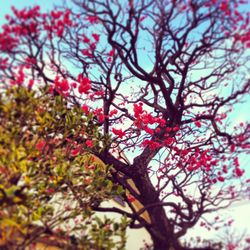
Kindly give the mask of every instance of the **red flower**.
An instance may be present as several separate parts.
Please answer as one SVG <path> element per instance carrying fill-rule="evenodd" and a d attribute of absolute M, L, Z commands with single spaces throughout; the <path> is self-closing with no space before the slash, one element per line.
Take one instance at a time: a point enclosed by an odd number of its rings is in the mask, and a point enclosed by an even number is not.
<path fill-rule="evenodd" d="M 93 96 L 103 96 L 104 95 L 104 91 L 102 90 L 97 90 L 99 91 L 95 91 L 93 94 Z"/>
<path fill-rule="evenodd" d="M 28 85 L 28 89 L 32 89 L 32 87 L 34 84 L 34 80 L 32 79 L 30 79 Z"/>
<path fill-rule="evenodd" d="M 129 202 L 134 202 L 136 200 L 135 197 L 129 194 L 128 196 L 127 194 L 127 198 Z"/>
<path fill-rule="evenodd" d="M 118 110 L 116 109 L 112 110 L 111 110 L 109 114 L 109 117 L 111 117 L 117 114 L 118 112 Z"/>
<path fill-rule="evenodd" d="M 4 70 L 8 68 L 8 62 L 9 58 L 0 58 L 0 70 Z"/>
<path fill-rule="evenodd" d="M 174 138 L 167 138 L 164 142 L 165 145 L 170 145 L 174 142 Z"/>
<path fill-rule="evenodd" d="M 88 20 L 91 24 L 95 24 L 99 22 L 99 18 L 96 16 L 89 16 L 85 18 L 87 19 L 85 20 Z"/>
<path fill-rule="evenodd" d="M 77 79 L 80 84 L 85 84 L 83 85 L 87 84 L 90 84 L 90 81 L 88 77 L 83 77 L 80 73 L 77 78 Z"/>
<path fill-rule="evenodd" d="M 85 103 L 84 106 L 83 104 L 81 108 L 84 114 L 88 114 L 89 112 L 89 108 Z"/>
<path fill-rule="evenodd" d="M 49 188 L 45 191 L 50 194 L 55 192 L 55 189 L 53 188 Z"/>
<path fill-rule="evenodd" d="M 95 40 L 97 42 L 99 42 L 100 36 L 99 34 L 93 33 L 92 36 Z"/>
<path fill-rule="evenodd" d="M 70 26 L 72 25 L 72 21 L 70 20 L 70 16 L 71 12 L 68 8 L 64 14 L 63 20 L 64 24 L 66 24 Z"/>
<path fill-rule="evenodd" d="M 235 146 L 236 147 L 233 143 L 230 147 L 230 151 L 232 154 L 235 150 Z"/>
<path fill-rule="evenodd" d="M 155 134 L 154 133 L 153 129 L 152 129 L 147 126 L 144 127 L 145 132 L 146 132 L 151 135 Z"/>
<path fill-rule="evenodd" d="M 26 60 L 25 60 L 27 64 L 36 64 L 36 58 L 32 57 L 27 57 Z"/>
<path fill-rule="evenodd" d="M 115 52 L 115 51 L 113 48 L 108 54 L 111 58 L 114 54 Z"/>
<path fill-rule="evenodd" d="M 91 84 L 90 80 L 86 77 L 84 77 L 80 74 L 79 76 L 78 74 L 78 81 L 80 84 L 80 86 L 78 88 L 79 93 L 81 94 L 83 93 L 88 94 L 88 93 L 91 88 Z"/>
<path fill-rule="evenodd" d="M 206 226 L 206 223 L 202 222 L 200 224 L 201 227 Z"/>
<path fill-rule="evenodd" d="M 105 117 L 103 113 L 100 113 L 98 116 L 99 123 L 100 121 L 102 123 L 105 119 Z"/>
<path fill-rule="evenodd" d="M 244 170 L 241 169 L 237 167 L 235 170 L 235 173 L 237 177 L 241 177 L 244 173 Z"/>
<path fill-rule="evenodd" d="M 239 167 L 239 164 L 238 157 L 235 157 L 233 160 L 234 165 L 235 167 Z"/>
<path fill-rule="evenodd" d="M 81 149 L 79 146 L 78 148 L 71 150 L 71 151 L 70 155 L 73 156 L 74 156 L 78 155 Z"/>
<path fill-rule="evenodd" d="M 90 39 L 85 36 L 83 38 L 83 42 L 85 43 L 89 43 L 90 41 Z"/>
<path fill-rule="evenodd" d="M 221 170 L 225 173 L 228 173 L 227 166 L 225 165 L 223 165 L 223 169 Z"/>
<path fill-rule="evenodd" d="M 61 86 L 60 86 L 62 91 L 68 91 L 69 89 L 69 84 L 67 80 L 68 79 L 63 79 L 61 82 Z"/>
<path fill-rule="evenodd" d="M 67 79 L 64 79 L 60 80 L 58 75 L 57 77 L 56 75 L 56 77 L 54 81 L 56 90 L 60 93 L 64 93 L 68 91 L 70 88 L 69 84 Z"/>
<path fill-rule="evenodd" d="M 224 182 L 225 181 L 224 177 L 220 176 L 219 175 L 218 179 L 220 182 Z"/>
<path fill-rule="evenodd" d="M 228 9 L 228 4 L 226 2 L 222 2 L 220 6 L 220 8 L 221 10 L 226 12 Z"/>
<path fill-rule="evenodd" d="M 143 103 L 138 103 L 140 104 L 134 104 L 133 111 L 134 111 L 134 115 L 137 119 L 143 112 L 143 107 L 142 109 Z"/>
<path fill-rule="evenodd" d="M 96 43 L 91 43 L 90 46 L 90 48 L 93 52 L 96 48 Z"/>
<path fill-rule="evenodd" d="M 93 113 L 94 113 L 94 116 L 95 114 L 101 124 L 104 120 L 105 118 L 105 117 L 103 113 L 103 110 L 100 108 L 96 109 Z"/>
<path fill-rule="evenodd" d="M 141 22 L 147 18 L 147 16 L 142 16 L 141 18 L 140 16 L 139 22 Z"/>
<path fill-rule="evenodd" d="M 56 33 L 58 37 L 62 37 L 64 32 L 64 26 L 60 26 L 57 28 L 57 32 Z"/>
<path fill-rule="evenodd" d="M 156 149 L 160 147 L 161 145 L 157 142 L 155 142 L 147 139 L 145 140 L 141 143 L 142 148 L 143 147 L 145 147 L 149 146 L 149 148 L 153 150 L 154 149 Z"/>
<path fill-rule="evenodd" d="M 91 51 L 87 49 L 84 49 L 81 51 L 84 56 L 86 56 L 91 57 L 92 55 Z"/>
<path fill-rule="evenodd" d="M 62 13 L 61 11 L 51 11 L 51 17 L 54 19 L 59 19 L 61 17 Z"/>
<path fill-rule="evenodd" d="M 120 138 L 122 139 L 126 134 L 125 132 L 120 129 L 118 129 L 112 128 L 112 132 Z"/>
<path fill-rule="evenodd" d="M 172 128 L 171 127 L 167 127 L 165 130 L 166 133 L 168 133 L 172 131 Z"/>
<path fill-rule="evenodd" d="M 196 121 L 195 124 L 196 126 L 200 128 L 201 126 L 201 122 L 200 121 Z"/>
<path fill-rule="evenodd" d="M 86 143 L 87 146 L 91 148 L 93 147 L 93 142 L 91 140 L 87 140 Z"/>
<path fill-rule="evenodd" d="M 46 143 L 44 139 L 41 139 L 41 141 L 40 139 L 36 145 L 36 149 L 39 149 L 37 150 L 42 151 L 44 148 Z"/>
<path fill-rule="evenodd" d="M 71 84 L 72 88 L 76 88 L 77 86 L 78 85 L 74 82 Z"/>
<path fill-rule="evenodd" d="M 85 93 L 83 94 L 88 94 L 88 93 L 91 88 L 91 86 L 89 85 L 80 85 L 78 88 L 78 90 L 80 94 Z"/>

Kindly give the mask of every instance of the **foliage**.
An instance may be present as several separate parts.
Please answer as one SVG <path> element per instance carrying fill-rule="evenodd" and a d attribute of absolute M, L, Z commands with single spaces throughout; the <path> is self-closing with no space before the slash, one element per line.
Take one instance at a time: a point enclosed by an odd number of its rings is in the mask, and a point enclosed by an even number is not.
<path fill-rule="evenodd" d="M 122 191 L 121 187 L 111 182 L 110 177 L 110 168 L 95 160 L 91 152 L 93 148 L 101 149 L 100 144 L 104 144 L 107 140 L 98 132 L 98 128 L 91 123 L 92 117 L 83 115 L 81 109 L 76 107 L 68 107 L 64 99 L 60 96 L 53 98 L 46 93 L 38 94 L 25 88 L 20 87 L 9 89 L 0 95 L 0 112 L 1 116 L 0 123 L 0 177 L 0 188 L 1 192 L 0 201 L 1 212 L 0 223 L 2 243 L 22 247 L 29 245 L 42 236 L 53 234 L 61 238 L 71 246 L 80 247 L 84 245 L 84 249 L 112 249 L 116 246 L 120 249 L 124 248 L 125 238 L 126 219 L 122 219 L 122 223 L 118 223 L 106 218 L 100 219 L 93 213 L 92 206 L 100 203 L 116 195 L 121 195 Z M 15 245 L 14 232 L 18 240 L 18 245 Z M 92 143 L 92 148 L 86 144 L 90 139 Z M 119 241 L 113 240 L 115 235 L 120 237 Z"/>
<path fill-rule="evenodd" d="M 50 96 L 40 110 L 29 115 L 41 126 L 29 125 L 33 143 L 31 157 L 37 157 L 38 152 L 43 152 L 42 162 L 36 161 L 37 166 L 25 155 L 24 166 L 31 164 L 33 170 L 26 177 L 38 178 L 53 193 L 67 185 L 71 186 L 67 179 L 73 165 L 72 186 L 85 179 L 84 189 L 72 196 L 81 203 L 91 204 L 94 211 L 125 213 L 119 208 L 102 208 L 98 203 L 92 204 L 91 193 L 94 199 L 109 198 L 118 183 L 125 189 L 124 200 L 132 210 L 125 214 L 131 219 L 130 228 L 146 228 L 152 239 L 154 249 L 187 249 L 180 240 L 195 224 L 207 228 L 216 226 L 217 220 L 208 222 L 204 220 L 204 215 L 227 207 L 244 196 L 248 198 L 249 182 L 244 176 L 245 171 L 239 160 L 240 155 L 250 152 L 249 123 L 245 122 L 233 123 L 234 114 L 250 92 L 250 82 L 247 75 L 249 50 L 249 16 L 244 9 L 246 1 L 203 0 L 199 1 L 165 0 L 133 0 L 123 1 L 71 0 L 68 4 L 45 13 L 37 6 L 21 10 L 13 9 L 13 16 L 8 16 L 0 34 L 0 76 L 7 89 L 11 85 L 25 86 L 29 89 L 47 88 Z M 94 155 L 113 168 L 109 182 L 105 179 L 106 171 L 99 175 L 100 168 L 92 169 L 90 191 L 86 188 L 87 172 L 78 176 L 78 172 L 86 160 L 79 153 L 90 149 Z M 15 114 L 20 124 L 26 122 L 25 114 L 20 115 L 23 100 L 5 114 Z M 26 145 L 14 144 L 13 148 L 20 148 L 18 155 L 14 154 L 13 166 L 24 158 Z M 27 139 L 20 140 L 19 132 L 13 132 L 13 141 L 27 143 Z M 43 186 L 38 189 L 37 199 L 43 197 Z M 83 123 L 81 111 L 86 117 L 87 125 Z M 81 126 L 85 127 L 86 138 L 81 133 Z M 57 104 L 50 109 L 47 105 L 51 102 Z M 107 189 L 98 190 L 101 182 Z M 89 198 L 85 200 L 86 192 Z"/>

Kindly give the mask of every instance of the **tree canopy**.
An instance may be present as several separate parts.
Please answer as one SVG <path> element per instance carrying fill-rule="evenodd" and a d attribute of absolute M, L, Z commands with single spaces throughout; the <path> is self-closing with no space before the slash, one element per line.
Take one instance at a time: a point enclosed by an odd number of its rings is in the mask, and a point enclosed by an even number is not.
<path fill-rule="evenodd" d="M 59 209 L 57 222 L 82 216 L 81 220 L 72 229 L 72 235 L 61 229 L 70 239 L 71 244 L 84 244 L 91 249 L 124 249 L 126 224 L 133 228 L 145 228 L 151 236 L 154 249 L 193 249 L 183 245 L 181 238 L 197 224 L 209 228 L 214 222 L 207 223 L 201 219 L 207 214 L 227 207 L 249 192 L 249 181 L 244 176 L 245 169 L 240 165 L 239 156 L 250 152 L 249 123 L 241 122 L 233 125 L 234 114 L 249 94 L 250 88 L 248 59 L 250 46 L 249 13 L 243 11 L 248 1 L 200 0 L 179 1 L 175 0 L 116 0 L 73 0 L 48 12 L 41 11 L 39 5 L 20 10 L 12 8 L 13 14 L 7 16 L 0 35 L 0 73 L 1 83 L 0 160 L 1 222 L 0 227 L 16 227 L 22 233 L 27 233 L 27 242 L 37 238 L 36 234 L 30 237 L 28 229 L 34 221 L 39 221 L 40 230 L 54 230 L 52 219 L 56 214 L 55 207 L 49 204 L 55 196 L 64 203 L 73 204 L 72 210 Z M 105 208 L 100 204 L 119 195 L 130 208 L 129 212 L 115 207 Z M 120 224 L 105 218 L 104 221 L 93 215 L 95 211 L 120 213 L 125 216 Z M 115 237 L 120 235 L 120 241 L 114 242 Z M 214 249 L 208 246 L 202 249 Z"/>
<path fill-rule="evenodd" d="M 48 93 L 38 96 L 34 92 L 21 87 L 10 89 L 0 96 L 0 150 L 1 154 L 0 158 L 1 166 L 0 170 L 1 178 L 0 187 L 1 217 L 0 224 L 2 245 L 8 245 L 12 249 L 23 249 L 35 242 L 52 241 L 50 238 L 57 237 L 55 245 L 60 247 L 71 249 L 75 246 L 84 246 L 84 249 L 112 249 L 116 245 L 121 249 L 125 243 L 125 231 L 127 224 L 125 217 L 119 224 L 107 218 L 100 218 L 93 213 L 92 207 L 98 206 L 102 201 L 122 194 L 124 189 L 120 186 L 111 182 L 110 167 L 106 166 L 92 154 L 86 145 L 90 148 L 98 147 L 103 140 L 96 127 L 91 122 L 91 115 L 83 117 L 81 108 L 67 108 L 67 103 L 60 95 L 53 99 Z M 119 236 L 120 240 L 114 240 L 113 236 Z"/>

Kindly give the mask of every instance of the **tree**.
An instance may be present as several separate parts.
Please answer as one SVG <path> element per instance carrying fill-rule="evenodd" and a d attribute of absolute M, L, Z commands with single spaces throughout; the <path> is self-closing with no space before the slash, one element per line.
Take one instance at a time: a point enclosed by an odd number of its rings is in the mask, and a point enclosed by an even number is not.
<path fill-rule="evenodd" d="M 127 224 L 125 216 L 119 223 L 105 217 L 101 218 L 96 216 L 93 212 L 92 207 L 98 206 L 102 201 L 123 194 L 123 189 L 118 185 L 112 183 L 110 173 L 112 168 L 104 165 L 101 161 L 91 154 L 88 148 L 97 147 L 103 140 L 103 136 L 99 134 L 97 126 L 91 123 L 91 115 L 82 117 L 82 109 L 75 107 L 67 108 L 67 102 L 60 96 L 53 98 L 47 93 L 39 96 L 34 92 L 20 86 L 16 88 L 11 88 L 4 93 L 0 95 L 0 180 L 0 204 L 1 208 L 0 221 L 0 243 L 1 249 L 25 249 L 29 246 L 45 243 L 50 246 L 56 246 L 60 249 L 85 249 L 111 249 L 115 246 L 122 250 L 125 243 L 125 231 Z"/>
<path fill-rule="evenodd" d="M 112 167 L 112 183 L 121 185 L 128 192 L 123 193 L 124 200 L 131 208 L 131 213 L 125 213 L 131 219 L 130 227 L 138 228 L 143 227 L 149 232 L 155 249 L 188 249 L 182 246 L 180 238 L 185 235 L 188 230 L 196 225 L 204 215 L 227 207 L 248 191 L 249 180 L 244 180 L 244 171 L 239 162 L 239 154 L 249 152 L 249 123 L 240 123 L 232 127 L 233 106 L 243 101 L 250 89 L 250 82 L 247 76 L 247 61 L 250 46 L 249 37 L 249 15 L 243 11 L 246 1 L 204 0 L 200 1 L 134 0 L 124 1 L 72 0 L 67 7 L 59 7 L 47 13 L 42 13 L 38 6 L 21 10 L 13 9 L 13 16 L 6 16 L 7 22 L 0 35 L 1 67 L 1 75 L 6 87 L 10 85 L 21 85 L 31 89 L 45 89 L 55 98 L 61 97 L 67 102 L 68 108 L 79 107 L 85 115 L 93 115 L 92 123 L 98 127 L 99 138 L 106 138 L 100 147 L 89 147 L 89 152 L 99 158 L 107 165 Z M 95 211 L 123 213 L 119 209 L 102 208 L 99 204 L 92 204 L 91 209 Z M 130 204 L 136 200 L 143 207 L 138 211 Z M 146 212 L 150 216 L 148 221 L 141 215 Z M 112 138 L 112 143 L 106 143 L 107 138 Z M 78 144 L 85 143 L 73 137 Z M 207 226 L 202 221 L 200 226 Z M 136 187 L 130 186 L 132 181 Z"/>

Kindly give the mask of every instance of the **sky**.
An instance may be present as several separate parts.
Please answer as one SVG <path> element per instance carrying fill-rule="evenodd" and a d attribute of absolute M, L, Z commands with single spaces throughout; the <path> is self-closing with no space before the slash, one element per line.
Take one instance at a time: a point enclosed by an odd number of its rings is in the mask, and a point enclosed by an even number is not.
<path fill-rule="evenodd" d="M 245 216 L 249 214 L 250 206 L 249 202 L 244 202 L 244 201 L 237 204 L 226 210 L 219 212 L 218 214 L 228 218 L 232 217 L 235 221 L 233 227 L 237 229 L 240 232 L 247 231 L 250 235 L 250 222 L 247 216 Z M 11 6 L 15 6 L 17 9 L 22 8 L 27 6 L 40 5 L 43 10 L 47 10 L 53 8 L 54 5 L 61 4 L 62 0 L 23 0 L 25 1 L 19 0 L 0 0 L 1 7 L 0 10 L 0 25 L 4 24 L 5 21 L 4 16 L 11 13 Z M 241 105 L 240 112 L 236 114 L 235 120 L 237 123 L 242 122 L 249 120 L 249 105 L 245 104 L 247 105 Z M 188 234 L 189 237 L 203 234 L 210 238 L 214 238 L 218 233 L 214 231 L 209 231 L 211 232 L 201 230 L 199 226 L 193 230 L 191 230 Z M 250 161 L 250 157 L 246 157 L 241 160 L 242 164 L 246 164 L 246 167 Z M 130 250 L 134 250 L 138 249 L 138 245 L 130 245 L 129 248 Z M 250 173 L 247 174 L 250 176 Z M 248 103 L 249 104 L 249 100 Z"/>

